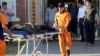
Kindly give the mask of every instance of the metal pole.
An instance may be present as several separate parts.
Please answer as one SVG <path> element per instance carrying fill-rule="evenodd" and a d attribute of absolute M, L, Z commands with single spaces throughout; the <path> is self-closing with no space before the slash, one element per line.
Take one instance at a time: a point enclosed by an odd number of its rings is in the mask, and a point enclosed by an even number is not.
<path fill-rule="evenodd" d="M 25 2 L 25 24 L 27 21 L 26 22 L 27 13 L 26 15 L 26 10 L 27 6 L 26 8 L 27 4 L 27 0 L 23 1 Z"/>
<path fill-rule="evenodd" d="M 32 0 L 27 0 L 27 6 L 28 10 L 27 8 L 28 19 L 28 23 L 32 22 L 31 21 L 30 14 L 30 1 Z"/>

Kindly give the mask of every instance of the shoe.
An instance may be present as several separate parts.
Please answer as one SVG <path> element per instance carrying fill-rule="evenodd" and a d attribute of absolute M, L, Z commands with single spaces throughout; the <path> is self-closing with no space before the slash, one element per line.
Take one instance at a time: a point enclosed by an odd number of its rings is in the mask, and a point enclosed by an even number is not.
<path fill-rule="evenodd" d="M 70 56 L 70 50 L 67 50 L 67 54 L 69 55 L 66 56 Z"/>
<path fill-rule="evenodd" d="M 90 44 L 89 42 L 89 46 L 92 47 L 94 46 L 94 44 Z"/>
<path fill-rule="evenodd" d="M 93 47 L 94 45 L 95 44 L 87 43 L 86 42 L 86 46 Z"/>

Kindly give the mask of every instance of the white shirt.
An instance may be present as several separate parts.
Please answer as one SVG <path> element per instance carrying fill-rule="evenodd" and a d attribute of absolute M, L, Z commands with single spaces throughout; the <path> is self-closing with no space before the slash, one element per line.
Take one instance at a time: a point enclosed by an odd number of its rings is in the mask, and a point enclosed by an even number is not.
<path fill-rule="evenodd" d="M 11 9 L 7 8 L 7 10 L 4 10 L 2 7 L 1 10 L 5 15 L 7 18 L 8 22 L 11 22 L 12 21 L 12 17 L 7 15 L 7 13 L 13 13 Z"/>
<path fill-rule="evenodd" d="M 80 18 L 84 18 L 86 10 L 86 6 L 81 6 L 83 7 L 79 7 L 78 16 L 78 23 Z"/>
<path fill-rule="evenodd" d="M 49 20 L 50 27 L 54 26 L 53 25 L 54 20 L 55 16 L 56 11 L 57 13 L 57 8 L 55 6 L 52 10 L 49 6 L 46 11 L 45 20 L 47 23 Z"/>

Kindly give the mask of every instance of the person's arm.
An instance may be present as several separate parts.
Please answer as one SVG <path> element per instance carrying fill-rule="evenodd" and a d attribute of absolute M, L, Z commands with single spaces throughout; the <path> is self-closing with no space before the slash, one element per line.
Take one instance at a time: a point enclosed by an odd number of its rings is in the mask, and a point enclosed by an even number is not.
<path fill-rule="evenodd" d="M 11 17 L 15 15 L 14 14 L 11 9 L 8 9 L 8 11 L 7 15 Z"/>
<path fill-rule="evenodd" d="M 87 18 L 86 6 L 85 8 L 84 6 L 84 15 L 83 20 L 84 18 L 83 23 L 84 26 L 85 21 Z"/>
<path fill-rule="evenodd" d="M 58 27 L 58 25 L 57 22 L 58 24 L 56 16 L 58 14 L 55 14 L 54 22 L 53 27 L 53 28 L 57 29 Z"/>
<path fill-rule="evenodd" d="M 6 25 L 8 24 L 8 22 L 5 15 L 1 13 L 0 15 L 0 17 L 1 15 L 0 20 L 2 24 L 2 26 L 5 32 L 8 33 L 9 36 L 12 37 L 14 36 L 12 34 Z"/>
<path fill-rule="evenodd" d="M 98 26 L 100 23 L 99 16 L 96 12 L 95 17 L 95 19 L 97 23 Z"/>
<path fill-rule="evenodd" d="M 96 7 L 95 10 L 95 18 L 97 25 L 100 25 L 99 13 L 98 14 Z"/>
<path fill-rule="evenodd" d="M 6 33 L 11 37 L 13 37 L 12 33 L 10 31 L 6 25 L 3 25 L 3 28 Z"/>
<path fill-rule="evenodd" d="M 71 20 L 71 16 L 69 12 L 68 13 L 66 19 L 65 30 L 67 28 Z"/>
<path fill-rule="evenodd" d="M 16 24 L 12 27 L 18 29 L 22 29 L 24 27 L 19 24 Z"/>
<path fill-rule="evenodd" d="M 14 16 L 14 13 L 7 13 L 7 15 L 11 17 Z"/>

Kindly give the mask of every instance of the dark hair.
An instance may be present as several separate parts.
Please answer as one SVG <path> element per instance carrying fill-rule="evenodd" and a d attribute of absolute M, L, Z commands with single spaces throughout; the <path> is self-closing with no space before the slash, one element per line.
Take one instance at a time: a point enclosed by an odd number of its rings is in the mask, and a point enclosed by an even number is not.
<path fill-rule="evenodd" d="M 54 5 L 54 2 L 50 2 L 49 5 L 52 4 Z"/>
<path fill-rule="evenodd" d="M 84 4 L 82 0 L 79 0 L 78 3 L 83 5 Z"/>
<path fill-rule="evenodd" d="M 2 5 L 7 5 L 7 2 L 2 2 Z"/>
<path fill-rule="evenodd" d="M 65 7 L 65 5 L 62 1 L 61 3 L 58 3 L 58 7 Z"/>
<path fill-rule="evenodd" d="M 88 2 L 92 3 L 92 1 L 90 0 L 85 0 Z"/>

